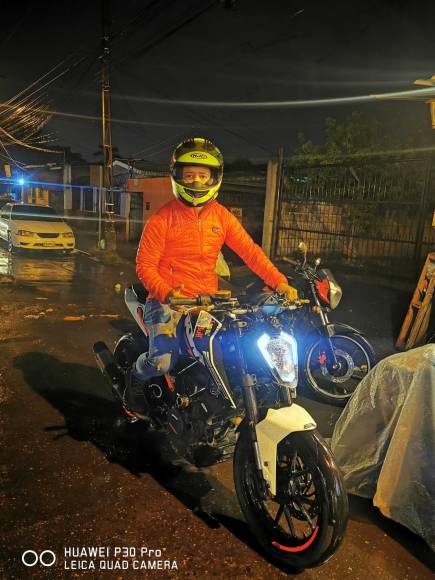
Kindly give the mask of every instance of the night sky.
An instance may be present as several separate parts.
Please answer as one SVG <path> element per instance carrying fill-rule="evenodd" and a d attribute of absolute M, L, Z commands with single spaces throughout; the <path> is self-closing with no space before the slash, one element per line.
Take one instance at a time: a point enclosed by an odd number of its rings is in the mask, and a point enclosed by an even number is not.
<path fill-rule="evenodd" d="M 145 2 L 112 0 L 111 4 L 113 41 L 111 78 L 112 91 L 113 143 L 124 157 L 137 157 L 158 163 L 166 162 L 172 147 L 184 137 L 194 134 L 214 139 L 228 158 L 268 159 L 281 145 L 289 155 L 296 145 L 296 134 L 301 131 L 316 141 L 321 141 L 325 116 L 332 115 L 340 118 L 357 109 L 381 119 L 387 126 L 400 124 L 404 137 L 419 129 L 432 139 L 428 107 L 421 102 L 351 103 L 297 107 L 233 107 L 230 103 L 330 99 L 414 89 L 413 80 L 435 75 L 435 55 L 433 33 L 435 10 L 430 3 L 402 1 L 309 2 L 304 0 L 236 1 L 231 10 L 221 2 L 198 0 L 182 2 L 159 0 Z M 101 2 L 66 1 L 22 3 L 17 10 L 11 3 L 3 10 L 1 27 L 0 76 L 1 103 L 5 101 L 60 63 L 64 61 L 45 81 L 66 72 L 42 91 L 51 109 L 57 112 L 44 130 L 56 132 L 58 145 L 68 145 L 91 161 L 101 139 L 98 118 L 100 112 L 99 81 L 101 34 Z M 199 106 L 196 102 L 226 102 L 225 106 Z"/>

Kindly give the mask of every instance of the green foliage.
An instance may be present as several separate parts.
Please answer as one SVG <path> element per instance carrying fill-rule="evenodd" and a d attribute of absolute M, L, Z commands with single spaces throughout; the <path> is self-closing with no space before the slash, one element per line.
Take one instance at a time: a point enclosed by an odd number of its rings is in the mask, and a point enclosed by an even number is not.
<path fill-rule="evenodd" d="M 322 144 L 316 144 L 306 137 L 304 133 L 299 133 L 297 137 L 299 144 L 291 158 L 291 164 L 327 164 L 360 157 L 390 154 L 398 154 L 430 145 L 432 136 L 427 128 L 414 126 L 410 127 L 410 122 L 404 123 L 398 111 L 385 111 L 385 118 L 378 118 L 364 114 L 360 111 L 353 111 L 341 121 L 333 117 L 325 118 L 324 140 Z"/>

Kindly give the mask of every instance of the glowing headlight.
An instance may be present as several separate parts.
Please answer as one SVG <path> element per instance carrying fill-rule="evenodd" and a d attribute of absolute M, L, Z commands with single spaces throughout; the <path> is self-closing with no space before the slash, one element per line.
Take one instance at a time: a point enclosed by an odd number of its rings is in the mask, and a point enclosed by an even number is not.
<path fill-rule="evenodd" d="M 74 236 L 73 232 L 66 232 L 68 233 L 64 233 L 61 235 L 65 238 L 70 238 L 74 237 Z"/>
<path fill-rule="evenodd" d="M 257 344 L 260 350 L 270 367 L 276 371 L 280 379 L 291 387 L 296 386 L 298 377 L 297 358 L 297 343 L 293 336 L 282 331 L 277 337 L 271 337 L 265 333 L 258 339 Z"/>
<path fill-rule="evenodd" d="M 35 236 L 35 233 L 30 231 L 24 230 L 18 230 L 17 233 L 17 235 L 22 236 L 31 237 Z"/>

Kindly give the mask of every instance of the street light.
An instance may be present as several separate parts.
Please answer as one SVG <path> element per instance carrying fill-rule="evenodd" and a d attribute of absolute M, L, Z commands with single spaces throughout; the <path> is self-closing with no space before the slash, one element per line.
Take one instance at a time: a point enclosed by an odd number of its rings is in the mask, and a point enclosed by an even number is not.
<path fill-rule="evenodd" d="M 426 102 L 430 107 L 431 118 L 432 124 L 432 128 L 435 129 L 435 75 L 433 75 L 427 79 L 416 79 L 413 84 L 428 87 L 431 89 L 425 89 L 413 91 L 407 91 L 395 93 L 381 94 L 370 95 L 379 100 L 398 100 L 421 101 Z"/>
<path fill-rule="evenodd" d="M 21 202 L 24 202 L 24 189 L 25 181 L 24 177 L 20 177 L 17 181 L 18 183 L 21 187 Z"/>
<path fill-rule="evenodd" d="M 414 84 L 417 85 L 424 86 L 435 87 L 435 75 L 432 75 L 430 79 L 418 79 L 414 81 Z M 425 101 L 429 104 L 430 108 L 431 118 L 432 124 L 432 128 L 435 129 L 435 100 L 433 99 L 428 100 L 430 101 Z"/>

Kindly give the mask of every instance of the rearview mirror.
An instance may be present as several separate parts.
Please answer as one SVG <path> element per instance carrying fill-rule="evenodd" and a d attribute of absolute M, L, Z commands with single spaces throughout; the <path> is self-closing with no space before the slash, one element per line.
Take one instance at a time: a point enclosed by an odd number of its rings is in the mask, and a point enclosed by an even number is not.
<path fill-rule="evenodd" d="M 307 253 L 307 245 L 302 241 L 301 241 L 298 246 L 298 248 L 305 257 Z"/>

